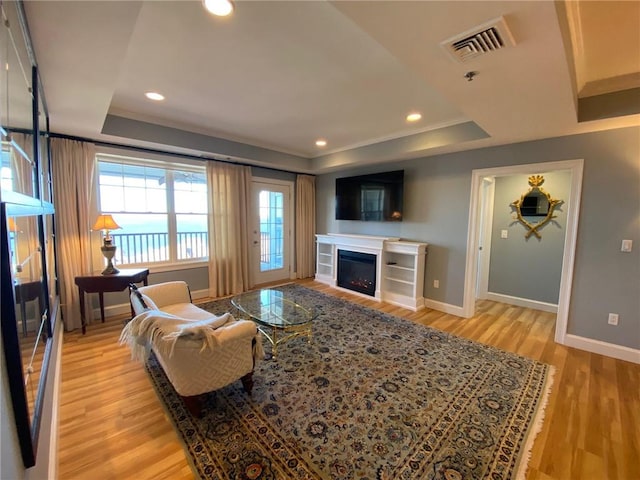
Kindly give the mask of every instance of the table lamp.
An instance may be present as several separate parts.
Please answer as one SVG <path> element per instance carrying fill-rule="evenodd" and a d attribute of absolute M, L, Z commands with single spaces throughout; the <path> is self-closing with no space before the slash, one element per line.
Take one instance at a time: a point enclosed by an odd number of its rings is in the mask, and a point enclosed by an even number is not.
<path fill-rule="evenodd" d="M 112 260 L 115 254 L 117 247 L 112 244 L 112 239 L 110 235 L 110 230 L 120 229 L 121 228 L 114 220 L 111 215 L 100 214 L 93 226 L 92 230 L 105 230 L 105 235 L 101 249 L 103 256 L 107 259 L 108 263 L 104 271 L 102 271 L 102 275 L 110 275 L 119 273 L 119 270 L 114 267 Z"/>

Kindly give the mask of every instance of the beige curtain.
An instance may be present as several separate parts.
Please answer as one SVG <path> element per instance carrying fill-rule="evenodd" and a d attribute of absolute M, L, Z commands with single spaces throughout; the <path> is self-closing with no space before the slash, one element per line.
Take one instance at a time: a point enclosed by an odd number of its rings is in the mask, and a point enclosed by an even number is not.
<path fill-rule="evenodd" d="M 297 278 L 305 278 L 312 277 L 315 272 L 315 240 L 316 226 L 315 203 L 315 177 L 307 175 L 298 175 L 296 181 L 296 266 Z"/>
<path fill-rule="evenodd" d="M 60 288 L 61 306 L 67 331 L 81 327 L 78 290 L 74 283 L 75 277 L 91 273 L 91 246 L 90 237 L 92 202 L 97 201 L 93 194 L 95 159 L 95 144 L 56 138 L 51 140 L 52 150 L 52 171 L 54 191 L 56 234 L 57 260 Z M 93 318 L 89 314 L 87 318 Z"/>
<path fill-rule="evenodd" d="M 216 297 L 241 293 L 249 288 L 249 210 L 251 186 L 251 167 L 211 161 L 207 163 L 207 179 L 209 203 L 209 296 Z"/>

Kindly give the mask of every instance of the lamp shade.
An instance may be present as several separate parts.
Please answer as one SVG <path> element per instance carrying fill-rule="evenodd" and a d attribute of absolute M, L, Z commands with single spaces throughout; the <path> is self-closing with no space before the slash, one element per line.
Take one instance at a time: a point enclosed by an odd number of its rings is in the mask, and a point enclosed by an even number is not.
<path fill-rule="evenodd" d="M 9 217 L 8 220 L 8 227 L 9 231 L 13 232 L 17 232 L 18 230 L 17 224 L 16 224 L 14 219 L 11 217 Z"/>
<path fill-rule="evenodd" d="M 92 230 L 111 230 L 120 229 L 121 227 L 116 223 L 112 217 L 112 215 L 108 215 L 100 214 L 97 219 L 92 228 Z"/>

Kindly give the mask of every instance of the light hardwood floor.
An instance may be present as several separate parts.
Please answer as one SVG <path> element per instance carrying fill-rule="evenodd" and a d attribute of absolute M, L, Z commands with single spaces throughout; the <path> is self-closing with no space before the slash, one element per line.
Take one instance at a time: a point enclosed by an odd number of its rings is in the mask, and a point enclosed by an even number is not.
<path fill-rule="evenodd" d="M 302 285 L 424 324 L 556 366 L 555 378 L 542 429 L 533 446 L 527 480 L 561 480 L 574 479 L 597 480 L 640 480 L 640 365 L 630 363 L 554 344 L 555 315 L 489 301 L 479 301 L 475 318 L 463 319 L 428 309 L 417 313 L 387 304 L 382 304 L 333 289 L 314 281 L 300 281 Z M 128 348 L 117 345 L 123 318 L 113 318 L 102 324 L 90 325 L 84 337 L 78 332 L 66 333 L 63 347 L 59 450 L 59 479 L 189 479 L 193 477 L 177 436 L 158 399 L 143 367 L 130 359 Z"/>

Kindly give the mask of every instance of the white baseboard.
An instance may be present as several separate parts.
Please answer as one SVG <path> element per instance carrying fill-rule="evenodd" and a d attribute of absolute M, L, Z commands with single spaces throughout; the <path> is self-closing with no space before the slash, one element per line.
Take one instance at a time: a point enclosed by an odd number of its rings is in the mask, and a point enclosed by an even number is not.
<path fill-rule="evenodd" d="M 553 313 L 558 313 L 558 305 L 549 303 L 501 294 L 489 292 L 487 292 L 486 299 L 507 304 Z"/>
<path fill-rule="evenodd" d="M 209 290 L 207 289 L 203 289 L 203 290 L 191 291 L 192 300 L 200 299 L 209 297 Z"/>
<path fill-rule="evenodd" d="M 425 299 L 424 305 L 428 308 L 446 313 L 460 317 L 465 317 L 463 313 L 463 307 L 453 305 L 429 299 Z"/>
<path fill-rule="evenodd" d="M 105 318 L 112 316 L 124 314 L 130 314 L 131 310 L 131 307 L 129 303 L 120 304 L 105 306 Z M 203 298 L 207 298 L 209 295 L 209 290 L 204 288 L 203 290 L 191 291 L 192 300 L 197 300 Z M 92 312 L 94 321 L 99 321 L 100 317 L 100 311 L 99 306 L 98 308 L 94 308 Z"/>
<path fill-rule="evenodd" d="M 626 361 L 638 364 L 640 364 L 640 350 L 588 338 L 570 334 L 565 335 L 564 345 L 575 348 L 591 352 Z"/>
<path fill-rule="evenodd" d="M 56 359 L 55 372 L 53 380 L 54 384 L 53 394 L 51 424 L 52 427 L 49 452 L 48 478 L 53 479 L 57 479 L 58 463 L 58 454 L 59 424 L 60 395 L 62 379 L 61 377 L 62 369 L 61 365 L 62 361 L 62 345 L 64 341 L 64 330 L 61 324 L 57 327 L 61 330 L 59 334 L 60 336 L 59 354 Z"/>

